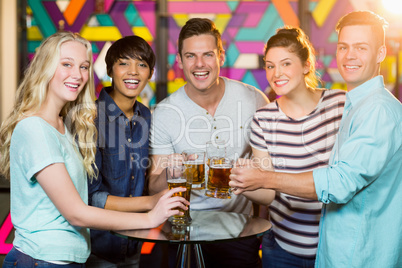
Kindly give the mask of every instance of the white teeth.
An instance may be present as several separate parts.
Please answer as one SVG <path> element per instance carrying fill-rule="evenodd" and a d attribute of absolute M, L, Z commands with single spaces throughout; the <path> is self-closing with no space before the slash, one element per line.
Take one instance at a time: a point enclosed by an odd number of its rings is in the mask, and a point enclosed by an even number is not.
<path fill-rule="evenodd" d="M 65 83 L 66 86 L 74 88 L 78 88 L 78 85 L 73 84 Z"/>
<path fill-rule="evenodd" d="M 344 66 L 348 69 L 357 69 L 360 67 L 358 66 Z"/>
<path fill-rule="evenodd" d="M 205 76 L 209 73 L 207 72 L 194 72 L 194 75 L 197 76 Z"/>
<path fill-rule="evenodd" d="M 278 85 L 282 85 L 287 83 L 289 81 L 285 80 L 283 80 L 281 81 L 274 82 Z"/>
<path fill-rule="evenodd" d="M 124 80 L 124 83 L 129 83 L 138 84 L 139 82 L 139 80 L 130 79 L 128 80 Z"/>

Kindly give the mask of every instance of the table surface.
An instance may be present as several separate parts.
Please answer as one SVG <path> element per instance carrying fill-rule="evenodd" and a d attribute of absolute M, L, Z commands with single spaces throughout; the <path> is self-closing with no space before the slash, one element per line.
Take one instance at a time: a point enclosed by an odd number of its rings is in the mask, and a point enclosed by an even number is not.
<path fill-rule="evenodd" d="M 211 211 L 190 211 L 190 215 L 192 219 L 192 223 L 188 226 L 178 227 L 173 225 L 168 221 L 156 228 L 151 229 L 133 230 L 111 232 L 125 238 L 148 242 L 154 242 L 186 244 L 194 244 L 220 242 L 238 240 L 263 235 L 271 228 L 271 224 L 268 220 L 261 218 L 233 212 Z"/>

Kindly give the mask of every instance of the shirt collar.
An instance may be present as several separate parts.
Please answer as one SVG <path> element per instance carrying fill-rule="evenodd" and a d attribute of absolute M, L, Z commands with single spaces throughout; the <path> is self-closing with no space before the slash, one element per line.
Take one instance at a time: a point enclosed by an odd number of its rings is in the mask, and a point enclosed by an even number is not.
<path fill-rule="evenodd" d="M 350 91 L 346 93 L 347 100 L 353 105 L 354 105 L 371 94 L 375 91 L 379 89 L 384 87 L 384 83 L 383 76 L 379 75 L 362 84 Z"/>
<path fill-rule="evenodd" d="M 122 115 L 126 117 L 125 115 L 115 102 L 111 96 L 110 97 L 109 92 L 111 92 L 111 87 L 104 87 L 101 91 L 98 98 L 98 106 L 101 101 L 103 104 L 104 111 L 110 121 L 114 121 L 117 118 Z M 141 115 L 141 110 L 139 105 L 137 105 L 137 101 L 136 101 L 133 108 L 134 112 L 134 114 L 133 118 L 136 116 Z"/>

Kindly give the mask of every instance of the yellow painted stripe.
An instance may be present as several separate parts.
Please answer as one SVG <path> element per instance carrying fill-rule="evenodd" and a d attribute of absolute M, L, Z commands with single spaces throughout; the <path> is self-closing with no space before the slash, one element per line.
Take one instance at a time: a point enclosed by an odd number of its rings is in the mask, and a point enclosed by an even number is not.
<path fill-rule="evenodd" d="M 324 23 L 333 7 L 337 0 L 320 0 L 315 8 L 312 13 L 312 15 L 318 26 L 321 27 Z"/>
<path fill-rule="evenodd" d="M 232 14 L 218 14 L 216 17 L 214 22 L 216 26 L 220 32 L 221 33 L 223 33 L 225 30 L 232 16 L 230 15 Z"/>
<path fill-rule="evenodd" d="M 138 36 L 143 38 L 144 40 L 148 42 L 152 42 L 153 41 L 153 37 L 148 28 L 146 27 L 132 27 L 132 30 L 134 34 Z"/>
<path fill-rule="evenodd" d="M 100 27 L 83 27 L 80 34 L 83 37 L 90 41 L 115 41 L 123 37 L 117 27 L 113 26 L 102 26 Z"/>
<path fill-rule="evenodd" d="M 43 37 L 38 27 L 37 26 L 27 27 L 27 39 L 30 41 L 40 41 L 44 38 Z"/>
<path fill-rule="evenodd" d="M 183 27 L 188 20 L 189 18 L 187 14 L 172 14 L 173 18 L 176 22 L 179 27 Z"/>

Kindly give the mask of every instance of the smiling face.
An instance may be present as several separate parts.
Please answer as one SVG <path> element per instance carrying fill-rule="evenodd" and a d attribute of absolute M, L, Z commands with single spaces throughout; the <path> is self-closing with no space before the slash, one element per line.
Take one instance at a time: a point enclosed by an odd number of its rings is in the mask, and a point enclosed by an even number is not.
<path fill-rule="evenodd" d="M 277 95 L 289 95 L 299 91 L 306 90 L 307 88 L 305 81 L 305 75 L 309 70 L 308 65 L 302 63 L 299 57 L 294 53 L 289 51 L 289 48 L 281 47 L 271 47 L 267 52 L 265 56 L 266 76 L 268 82 Z"/>
<path fill-rule="evenodd" d="M 88 80 L 89 76 L 90 59 L 88 58 L 86 46 L 81 43 L 76 41 L 70 41 L 63 43 L 60 47 L 60 58 L 54 75 L 50 81 L 48 87 L 48 93 L 47 97 L 57 102 L 59 101 L 62 106 L 67 102 L 76 100 L 77 97 L 84 87 Z"/>
<path fill-rule="evenodd" d="M 113 90 L 111 94 L 113 98 L 121 98 L 136 99 L 137 97 L 145 87 L 152 75 L 150 68 L 146 62 L 139 59 L 131 58 L 119 58 L 113 65 L 112 70 L 111 77 L 113 80 Z"/>
<path fill-rule="evenodd" d="M 182 58 L 178 53 L 176 57 L 179 66 L 183 71 L 187 81 L 186 90 L 193 91 L 204 92 L 214 87 L 219 80 L 220 67 L 224 64 L 224 53 L 219 53 L 216 43 L 215 36 L 207 34 L 203 34 L 201 35 L 196 35 L 186 39 L 183 42 L 183 48 L 181 52 Z"/>
<path fill-rule="evenodd" d="M 384 60 L 386 54 L 386 50 L 385 46 L 380 46 L 371 26 L 365 25 L 350 25 L 342 28 L 339 34 L 338 41 L 336 58 L 339 72 L 345 81 L 349 91 L 371 79 L 379 74 L 380 63 Z"/>

